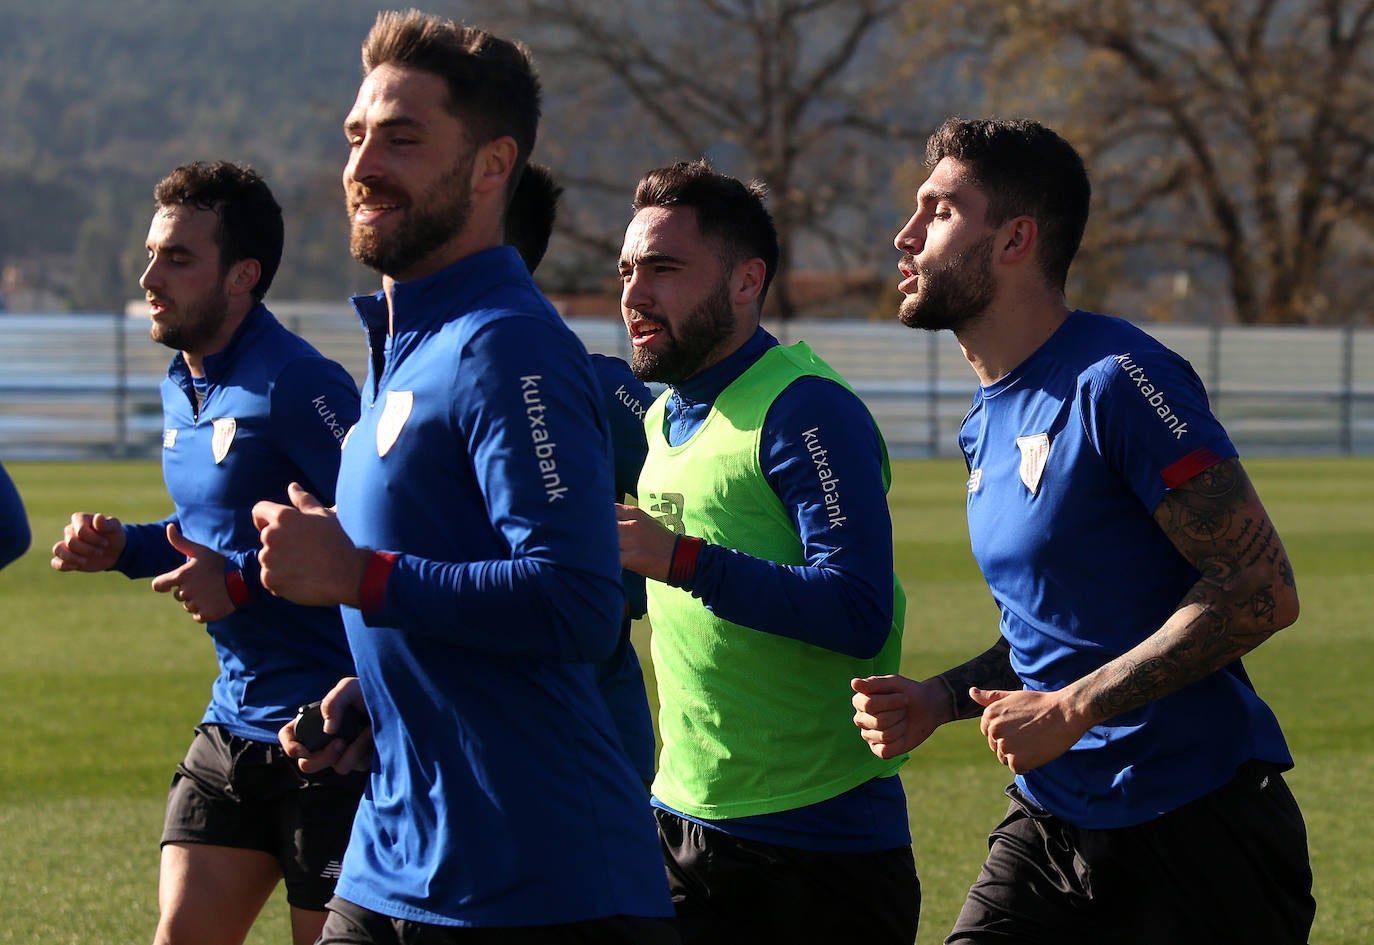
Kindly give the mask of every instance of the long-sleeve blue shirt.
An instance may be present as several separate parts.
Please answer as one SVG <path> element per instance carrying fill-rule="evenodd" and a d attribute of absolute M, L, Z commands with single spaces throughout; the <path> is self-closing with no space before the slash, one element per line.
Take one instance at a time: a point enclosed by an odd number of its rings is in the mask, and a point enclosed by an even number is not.
<path fill-rule="evenodd" d="M 363 590 L 363 608 L 344 607 L 345 621 L 372 722 L 376 750 L 369 788 L 360 804 L 336 894 L 381 914 L 425 923 L 485 927 L 571 922 L 619 914 L 670 916 L 665 876 L 641 780 L 627 760 L 595 678 L 597 667 L 617 646 L 623 612 L 610 441 L 604 404 L 585 349 L 536 289 L 515 250 L 503 246 L 470 256 L 424 279 L 393 285 L 390 314 L 382 294 L 352 300 L 368 330 L 372 356 L 361 419 L 345 446 L 338 493 L 339 521 L 357 545 L 378 551 Z"/>
<path fill-rule="evenodd" d="M 683 586 L 720 617 L 735 623 L 862 658 L 877 654 L 890 633 L 893 610 L 893 556 L 891 522 L 882 475 L 882 444 L 872 416 L 858 397 L 829 379 L 810 377 L 796 381 L 776 398 L 765 420 L 760 441 L 760 467 L 798 529 L 806 564 L 787 566 L 708 543 L 700 550 L 694 574 Z M 781 813 L 701 823 L 742 837 L 810 849 L 857 852 L 890 848 L 910 843 L 904 792 L 896 776 L 874 780 L 829 800 Z M 738 351 L 671 390 L 665 416 L 669 444 L 677 445 L 688 440 L 706 418 L 719 394 L 778 342 L 761 327 Z M 815 459 L 799 432 L 818 426 L 826 431 L 827 461 L 833 474 L 845 483 L 846 528 L 832 529 Z"/>
<path fill-rule="evenodd" d="M 278 728 L 295 715 L 296 707 L 328 690 L 340 677 L 352 674 L 352 663 L 337 608 L 303 607 L 266 593 L 260 585 L 257 555 L 259 536 L 250 512 L 260 499 L 288 503 L 287 485 L 296 480 L 328 505 L 333 501 L 342 440 L 358 416 L 358 389 L 345 369 L 284 328 L 261 304 L 251 311 L 224 350 L 204 359 L 205 390 L 199 408 L 192 378 L 181 354 L 175 355 L 161 389 L 164 414 L 163 473 L 176 512 L 160 522 L 125 525 L 127 545 L 115 569 L 132 578 L 147 578 L 179 567 L 187 560 L 166 539 L 166 523 L 175 521 L 185 537 L 225 556 L 226 580 L 241 602 L 232 613 L 205 626 L 215 646 L 220 668 L 203 721 L 221 724 L 240 737 L 276 744 Z"/>
<path fill-rule="evenodd" d="M 627 755 L 643 781 L 648 785 L 654 778 L 656 742 L 642 668 L 631 638 L 631 619 L 643 616 L 647 608 L 645 578 L 625 568 L 620 575 L 626 596 L 626 609 L 617 646 L 611 656 L 599 664 L 597 677 L 600 690 L 610 709 Z M 593 369 L 605 398 L 610 426 L 614 460 L 615 493 L 617 497 L 636 495 L 638 478 L 647 454 L 647 439 L 643 423 L 645 412 L 654 399 L 647 386 L 633 375 L 628 364 L 619 358 L 593 353 L 591 357 Z"/>
<path fill-rule="evenodd" d="M 7 566 L 22 555 L 28 549 L 31 539 L 31 533 L 24 506 L 18 491 L 6 470 L 0 464 L 0 568 Z"/>

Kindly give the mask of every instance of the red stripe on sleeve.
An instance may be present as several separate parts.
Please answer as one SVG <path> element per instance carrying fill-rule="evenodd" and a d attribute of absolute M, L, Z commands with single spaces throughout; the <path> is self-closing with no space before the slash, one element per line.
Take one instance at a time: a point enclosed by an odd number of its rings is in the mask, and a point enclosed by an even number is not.
<path fill-rule="evenodd" d="M 360 590 L 360 610 L 366 613 L 371 613 L 381 608 L 385 601 L 386 586 L 389 576 L 399 557 L 397 553 L 374 551 L 368 561 Z"/>
<path fill-rule="evenodd" d="M 1223 458 L 1206 448 L 1199 448 L 1162 470 L 1161 477 L 1168 488 L 1175 488 L 1188 481 L 1201 472 L 1223 461 Z"/>
<path fill-rule="evenodd" d="M 703 539 L 693 536 L 679 535 L 675 542 L 669 572 L 666 583 L 676 587 L 682 587 L 694 577 L 697 561 L 704 543 Z"/>
<path fill-rule="evenodd" d="M 225 580 L 226 588 L 231 601 L 236 609 L 241 607 L 251 599 L 251 594 L 241 570 L 226 571 Z"/>

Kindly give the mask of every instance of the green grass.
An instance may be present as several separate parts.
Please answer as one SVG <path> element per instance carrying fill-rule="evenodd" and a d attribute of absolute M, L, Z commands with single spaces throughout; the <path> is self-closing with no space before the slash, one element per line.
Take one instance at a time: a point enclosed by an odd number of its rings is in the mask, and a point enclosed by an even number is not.
<path fill-rule="evenodd" d="M 150 939 L 156 920 L 157 840 L 166 785 L 204 706 L 215 670 L 210 642 L 171 600 L 119 575 L 64 575 L 49 570 L 47 552 L 72 511 L 106 511 L 134 522 L 163 516 L 168 507 L 155 464 L 13 464 L 8 467 L 26 498 L 36 547 L 0 575 L 0 936 L 0 943 L 124 943 Z M 1374 943 L 1374 846 L 1368 838 L 1374 810 L 1367 786 L 1374 777 L 1374 718 L 1362 696 L 1374 667 L 1368 620 L 1374 598 L 1374 460 L 1290 459 L 1247 462 L 1295 564 L 1304 608 L 1300 621 L 1247 659 L 1251 674 L 1283 722 L 1299 766 L 1289 776 L 1308 823 L 1319 905 L 1313 945 Z M 924 677 L 982 651 L 996 634 L 996 610 L 970 556 L 963 520 L 964 470 L 958 460 L 898 463 L 892 496 L 898 567 L 909 597 L 904 673 Z M 924 896 L 920 945 L 941 942 L 982 859 L 987 832 L 1004 811 L 1005 770 L 990 756 L 972 721 L 942 729 L 903 769 Z M 255 945 L 290 941 L 285 906 L 279 891 L 248 939 Z"/>

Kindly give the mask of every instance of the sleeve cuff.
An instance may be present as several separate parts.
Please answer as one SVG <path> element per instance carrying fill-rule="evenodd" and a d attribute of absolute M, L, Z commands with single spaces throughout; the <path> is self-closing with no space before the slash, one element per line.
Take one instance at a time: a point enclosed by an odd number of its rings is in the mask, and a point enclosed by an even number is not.
<path fill-rule="evenodd" d="M 686 588 L 695 577 L 697 562 L 705 542 L 701 538 L 685 535 L 678 535 L 675 542 L 670 567 L 666 582 L 673 587 Z"/>
<path fill-rule="evenodd" d="M 399 554 L 379 551 L 373 551 L 365 568 L 359 598 L 359 609 L 364 613 L 371 613 L 381 609 L 385 601 L 386 588 L 390 574 L 399 558 Z"/>
<path fill-rule="evenodd" d="M 247 584 L 242 570 L 237 569 L 226 572 L 225 577 L 226 588 L 230 599 L 236 609 L 241 607 L 251 600 L 252 596 Z"/>

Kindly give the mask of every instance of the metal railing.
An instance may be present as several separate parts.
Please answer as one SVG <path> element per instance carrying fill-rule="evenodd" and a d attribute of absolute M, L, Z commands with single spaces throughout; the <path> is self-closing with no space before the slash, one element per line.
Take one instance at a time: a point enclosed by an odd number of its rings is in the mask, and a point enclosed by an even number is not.
<path fill-rule="evenodd" d="M 7 459 L 156 457 L 163 428 L 157 390 L 172 352 L 149 340 L 146 319 L 109 315 L 0 315 L 0 457 Z M 1374 330 L 1362 328 L 1211 326 L 1167 324 L 1146 327 L 1191 362 L 1206 383 L 1213 406 L 1243 454 L 1374 455 Z M 951 334 L 915 332 L 894 323 L 795 322 L 775 331 L 784 341 L 805 340 L 852 383 L 877 418 L 894 457 L 956 456 L 958 427 L 976 389 L 973 374 Z M 327 355 L 340 361 L 361 381 L 366 365 L 365 340 L 349 309 L 278 306 L 278 316 Z M 590 350 L 627 356 L 628 346 L 618 318 L 569 320 Z"/>

